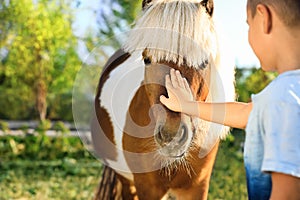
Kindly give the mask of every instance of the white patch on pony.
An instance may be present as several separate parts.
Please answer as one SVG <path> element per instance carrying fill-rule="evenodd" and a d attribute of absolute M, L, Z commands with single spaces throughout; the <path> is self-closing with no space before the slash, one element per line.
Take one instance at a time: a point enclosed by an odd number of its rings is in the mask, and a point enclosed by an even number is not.
<path fill-rule="evenodd" d="M 117 161 L 107 160 L 108 164 L 120 174 L 123 175 L 130 180 L 134 180 L 132 174 L 126 162 L 123 152 L 122 137 L 123 139 L 123 132 L 126 120 L 126 115 L 130 105 L 131 101 L 142 82 L 144 78 L 144 64 L 141 51 L 136 51 L 123 63 L 110 72 L 109 77 L 103 86 L 100 98 L 101 106 L 105 108 L 108 112 L 112 122 L 114 132 L 114 136 L 118 153 Z"/>
<path fill-rule="evenodd" d="M 147 48 L 147 54 L 153 62 L 166 61 L 173 62 L 180 66 L 184 63 L 192 67 L 199 68 L 211 58 L 215 59 L 217 55 L 217 45 L 216 35 L 212 18 L 207 14 L 206 10 L 202 5 L 193 3 L 195 1 L 171 1 L 161 0 L 150 3 L 152 4 L 143 12 L 141 17 L 137 21 L 133 30 L 129 33 L 129 37 L 123 48 L 130 53 L 138 49 L 143 49 Z"/>

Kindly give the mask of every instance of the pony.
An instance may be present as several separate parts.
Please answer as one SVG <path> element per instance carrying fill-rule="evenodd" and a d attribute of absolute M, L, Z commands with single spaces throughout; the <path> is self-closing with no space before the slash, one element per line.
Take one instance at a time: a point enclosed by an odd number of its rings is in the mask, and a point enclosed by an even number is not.
<path fill-rule="evenodd" d="M 229 128 L 180 113 L 171 111 L 161 104 L 159 100 L 160 95 L 167 95 L 165 84 L 165 77 L 171 69 L 179 70 L 183 76 L 187 79 L 195 100 L 213 102 L 234 100 L 234 67 L 222 64 L 218 40 L 213 18 L 214 5 L 212 0 L 143 0 L 142 5 L 142 13 L 129 33 L 127 39 L 121 48 L 112 55 L 104 67 L 100 77 L 95 98 L 95 112 L 91 127 L 91 132 L 94 148 L 97 155 L 105 165 L 103 179 L 96 199 L 122 199 L 157 200 L 172 196 L 178 199 L 207 199 L 210 179 L 220 139 L 224 138 L 229 133 Z M 109 180 L 114 185 L 104 192 L 105 180 Z"/>

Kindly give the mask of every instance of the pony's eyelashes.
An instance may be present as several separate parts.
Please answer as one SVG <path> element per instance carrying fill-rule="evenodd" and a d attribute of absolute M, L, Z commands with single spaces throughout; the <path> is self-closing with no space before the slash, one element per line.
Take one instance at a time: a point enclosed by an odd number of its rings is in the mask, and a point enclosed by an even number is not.
<path fill-rule="evenodd" d="M 207 68 L 207 67 L 209 63 L 207 59 L 199 66 L 200 69 L 204 69 Z"/>
<path fill-rule="evenodd" d="M 147 65 L 151 65 L 152 63 L 152 62 L 151 58 L 146 56 L 147 57 L 143 57 L 144 64 L 147 66 Z M 204 61 L 204 62 L 199 65 L 199 69 L 203 69 L 202 70 L 207 68 L 207 67 L 209 63 L 207 59 Z M 186 65 L 186 61 L 184 64 Z"/>
<path fill-rule="evenodd" d="M 214 6 L 214 1 L 212 0 L 184 0 L 187 2 L 198 4 L 204 6 L 207 10 L 210 15 L 212 15 Z M 179 0 L 143 0 L 142 3 L 142 9 L 144 10 L 148 8 L 153 4 L 158 3 L 167 3 L 174 2 L 178 1 L 179 3 Z"/>
<path fill-rule="evenodd" d="M 153 1 L 151 0 L 143 0 L 142 5 L 142 9 L 144 10 L 148 8 L 150 3 Z"/>

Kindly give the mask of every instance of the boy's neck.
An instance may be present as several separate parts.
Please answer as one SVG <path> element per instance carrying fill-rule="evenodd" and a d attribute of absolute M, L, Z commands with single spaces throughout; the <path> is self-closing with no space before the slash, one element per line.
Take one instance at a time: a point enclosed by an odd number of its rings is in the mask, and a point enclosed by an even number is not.
<path fill-rule="evenodd" d="M 294 29 L 292 30 L 287 28 L 282 30 L 278 39 L 276 42 L 277 50 L 277 66 L 277 70 L 276 71 L 280 74 L 284 72 L 293 70 L 300 69 L 300 28 L 296 30 Z"/>

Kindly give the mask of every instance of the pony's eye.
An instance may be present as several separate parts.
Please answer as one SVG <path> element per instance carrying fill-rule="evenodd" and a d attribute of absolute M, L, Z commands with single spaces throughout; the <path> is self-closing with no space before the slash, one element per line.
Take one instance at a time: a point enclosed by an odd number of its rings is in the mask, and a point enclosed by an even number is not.
<path fill-rule="evenodd" d="M 208 60 L 206 60 L 199 66 L 201 70 L 202 69 L 208 68 L 207 67 L 209 63 Z"/>

